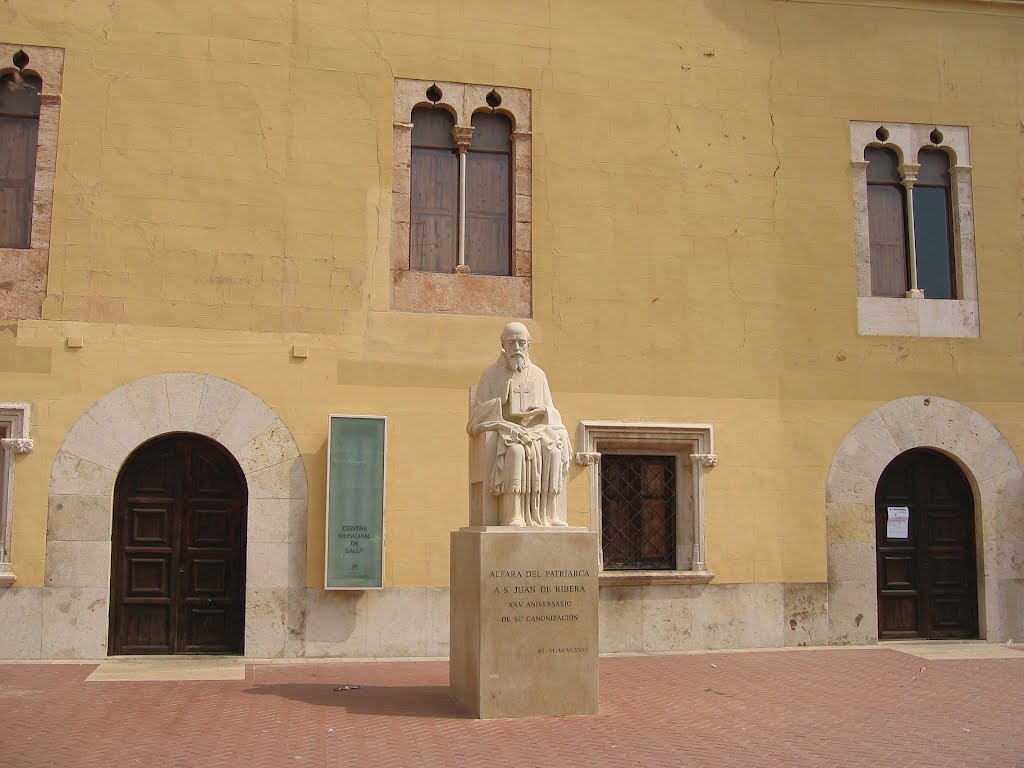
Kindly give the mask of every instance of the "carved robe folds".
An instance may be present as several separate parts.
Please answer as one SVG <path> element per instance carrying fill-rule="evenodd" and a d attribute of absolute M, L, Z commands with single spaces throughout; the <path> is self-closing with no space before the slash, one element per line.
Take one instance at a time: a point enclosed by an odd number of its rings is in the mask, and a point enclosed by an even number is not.
<path fill-rule="evenodd" d="M 571 452 L 569 436 L 553 403 L 546 377 L 540 368 L 531 364 L 522 372 L 514 373 L 500 360 L 485 370 L 472 400 L 470 418 L 467 430 L 470 434 L 471 525 L 565 526 L 565 484 Z"/>

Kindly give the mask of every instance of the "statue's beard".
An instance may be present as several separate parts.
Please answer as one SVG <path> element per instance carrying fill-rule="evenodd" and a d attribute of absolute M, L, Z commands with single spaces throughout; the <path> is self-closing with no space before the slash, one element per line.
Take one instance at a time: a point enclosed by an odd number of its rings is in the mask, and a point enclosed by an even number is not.
<path fill-rule="evenodd" d="M 529 360 L 526 355 L 518 353 L 513 353 L 506 356 L 506 362 L 509 369 L 516 373 L 520 373 L 526 369 L 529 364 Z"/>

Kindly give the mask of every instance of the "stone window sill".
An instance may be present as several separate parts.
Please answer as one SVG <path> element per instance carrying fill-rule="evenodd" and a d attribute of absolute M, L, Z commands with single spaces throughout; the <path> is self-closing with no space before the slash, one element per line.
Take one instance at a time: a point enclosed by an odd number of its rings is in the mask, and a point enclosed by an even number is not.
<path fill-rule="evenodd" d="M 708 584 L 714 577 L 714 573 L 707 571 L 602 571 L 599 575 L 599 585 L 610 586 L 665 585 L 679 585 Z"/>
<path fill-rule="evenodd" d="M 400 311 L 524 317 L 531 317 L 531 278 L 524 276 L 499 276 L 400 270 L 394 270 L 393 285 L 393 307 Z"/>
<path fill-rule="evenodd" d="M 965 338 L 979 338 L 979 323 L 978 302 L 974 300 L 908 299 L 900 298 L 858 297 L 858 329 L 860 335 Z"/>
<path fill-rule="evenodd" d="M 0 563 L 0 588 L 12 586 L 16 580 L 16 578 L 10 563 Z"/>

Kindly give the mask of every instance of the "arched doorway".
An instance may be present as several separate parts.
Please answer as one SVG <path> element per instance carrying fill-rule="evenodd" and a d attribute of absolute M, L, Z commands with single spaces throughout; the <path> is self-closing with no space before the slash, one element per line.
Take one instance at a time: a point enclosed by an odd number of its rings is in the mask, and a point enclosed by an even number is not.
<path fill-rule="evenodd" d="M 242 470 L 229 452 L 216 442 L 198 434 L 174 433 L 157 437 L 134 450 L 119 472 L 114 493 L 109 654 L 241 653 L 243 649 L 247 488 Z"/>
<path fill-rule="evenodd" d="M 959 466 L 953 460 L 935 450 L 915 449 L 899 454 L 883 471 L 876 488 L 875 507 L 878 627 L 878 639 L 941 638 L 973 638 L 978 636 L 978 606 L 976 569 L 974 499 L 971 487 Z"/>

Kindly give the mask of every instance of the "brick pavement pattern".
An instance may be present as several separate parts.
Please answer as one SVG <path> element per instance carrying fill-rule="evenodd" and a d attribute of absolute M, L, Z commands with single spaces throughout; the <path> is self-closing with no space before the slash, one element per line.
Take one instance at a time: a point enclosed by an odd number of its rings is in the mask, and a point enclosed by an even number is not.
<path fill-rule="evenodd" d="M 670 766 L 1024 766 L 1024 659 L 926 660 L 892 650 L 824 650 L 602 658 L 600 715 L 482 721 L 469 718 L 447 694 L 447 663 L 436 661 L 247 665 L 245 680 L 198 682 L 86 682 L 92 665 L 0 665 L 0 766 L 7 768 L 88 768 L 129 767 L 192 768 L 478 766 L 484 768 L 572 766 L 638 768 Z M 360 690 L 336 691 L 345 684 L 362 686 Z"/>

